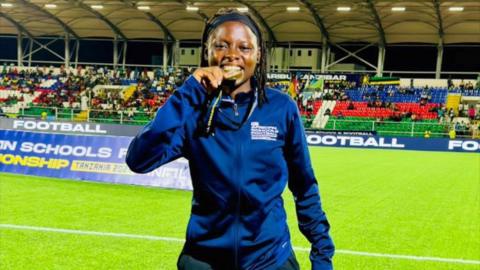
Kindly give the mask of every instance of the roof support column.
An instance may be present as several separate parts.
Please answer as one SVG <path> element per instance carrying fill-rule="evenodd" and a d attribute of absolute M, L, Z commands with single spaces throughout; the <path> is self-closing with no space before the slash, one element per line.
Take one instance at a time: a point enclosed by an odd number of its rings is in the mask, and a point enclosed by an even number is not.
<path fill-rule="evenodd" d="M 122 67 L 124 70 L 126 65 L 127 49 L 127 40 L 124 40 L 123 44 L 123 48 L 122 63 Z"/>
<path fill-rule="evenodd" d="M 21 31 L 19 31 L 17 35 L 17 66 L 22 66 L 23 64 L 23 53 L 22 46 L 23 36 Z"/>
<path fill-rule="evenodd" d="M 383 76 L 384 63 L 385 59 L 385 46 L 382 44 L 380 44 L 378 48 L 377 69 L 376 67 L 376 76 L 381 77 Z"/>
<path fill-rule="evenodd" d="M 325 72 L 328 72 L 330 65 L 334 60 L 332 56 L 331 47 L 332 46 L 327 46 L 326 64 L 325 70 L 327 71 Z"/>
<path fill-rule="evenodd" d="M 443 56 L 443 43 L 440 39 L 438 46 L 437 44 L 437 57 L 436 66 L 435 79 L 440 79 L 441 77 L 442 66 Z"/>
<path fill-rule="evenodd" d="M 76 41 L 75 56 L 75 68 L 79 67 L 78 66 L 79 48 L 80 50 L 80 41 L 78 38 Z"/>
<path fill-rule="evenodd" d="M 165 35 L 163 42 L 163 56 L 162 60 L 163 64 L 163 71 L 165 72 L 167 71 L 168 59 L 167 50 L 168 52 L 168 48 L 167 39 Z"/>
<path fill-rule="evenodd" d="M 68 33 L 66 33 L 64 43 L 65 41 L 64 56 L 65 54 L 64 58 L 65 68 L 68 69 L 70 65 L 70 38 Z"/>
<path fill-rule="evenodd" d="M 28 62 L 28 67 L 31 67 L 32 61 L 32 55 L 33 45 L 33 41 L 31 37 L 29 40 L 29 47 Z"/>
<path fill-rule="evenodd" d="M 174 63 L 174 51 L 175 43 L 173 43 L 170 45 L 169 54 L 169 60 L 168 58 L 171 67 L 173 67 Z"/>
<path fill-rule="evenodd" d="M 287 69 L 287 72 L 290 72 L 290 68 L 293 56 L 293 54 L 291 46 L 291 42 L 289 42 L 288 45 L 287 58 L 288 60 L 285 68 Z"/>
<path fill-rule="evenodd" d="M 268 55 L 267 60 L 267 72 L 271 72 L 271 67 L 273 60 L 273 50 L 271 46 L 268 46 L 266 49 L 267 57 Z"/>
<path fill-rule="evenodd" d="M 325 73 L 327 70 L 327 56 L 328 44 L 326 38 L 323 38 L 322 40 L 322 44 L 321 61 L 321 73 Z"/>
<path fill-rule="evenodd" d="M 178 40 L 176 40 L 174 44 L 174 46 L 172 46 L 172 53 L 171 66 L 174 67 L 179 65 L 179 53 L 180 41 Z"/>
<path fill-rule="evenodd" d="M 443 41 L 444 33 L 443 18 L 440 9 L 440 0 L 434 0 L 434 6 L 436 14 L 438 25 L 438 33 L 439 39 L 437 47 L 437 56 L 436 67 L 435 78 L 438 79 L 441 77 L 442 64 L 443 56 L 443 47 L 444 39 Z"/>
<path fill-rule="evenodd" d="M 113 69 L 116 69 L 118 64 L 118 41 L 116 37 L 113 41 Z"/>

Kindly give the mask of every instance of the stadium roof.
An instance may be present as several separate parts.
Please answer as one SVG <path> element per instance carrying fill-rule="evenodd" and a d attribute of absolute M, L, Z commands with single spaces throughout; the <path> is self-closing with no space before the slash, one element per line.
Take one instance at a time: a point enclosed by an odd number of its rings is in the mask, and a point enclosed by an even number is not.
<path fill-rule="evenodd" d="M 68 33 L 75 38 L 105 37 L 123 39 L 146 39 L 199 40 L 206 19 L 211 16 L 221 7 L 247 8 L 263 26 L 266 35 L 271 42 L 322 42 L 323 37 L 332 43 L 351 42 L 394 43 L 412 42 L 437 43 L 442 38 L 444 43 L 480 43 L 480 0 L 462 1 L 425 0 L 413 1 L 387 0 L 358 0 L 348 1 L 316 0 L 280 1 L 268 0 L 243 0 L 221 1 L 207 0 L 188 2 L 183 0 L 173 1 L 141 1 L 119 0 L 102 1 L 86 0 L 0 0 L 0 34 L 16 35 L 19 29 L 27 35 L 37 36 L 62 36 Z"/>

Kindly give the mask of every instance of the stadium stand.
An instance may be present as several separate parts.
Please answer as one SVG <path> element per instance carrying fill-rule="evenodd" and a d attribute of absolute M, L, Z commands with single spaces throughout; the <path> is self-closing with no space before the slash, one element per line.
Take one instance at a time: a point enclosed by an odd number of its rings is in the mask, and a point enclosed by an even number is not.
<path fill-rule="evenodd" d="M 106 123 L 134 124 L 143 125 L 152 119 L 158 107 L 162 106 L 176 88 L 189 74 L 189 70 L 175 70 L 170 73 L 137 69 L 112 71 L 105 68 L 81 68 L 68 72 L 62 68 L 56 71 L 51 68 L 18 69 L 12 66 L 8 67 L 4 66 L 0 78 L 0 104 L 2 112 L 9 117 L 30 117 L 48 120 L 88 121 Z M 471 121 L 478 121 L 480 115 L 475 106 L 465 107 L 459 103 L 463 97 L 480 97 L 480 91 L 469 84 L 448 89 L 435 87 L 413 88 L 395 86 L 353 87 L 346 85 L 328 85 L 328 89 L 311 93 L 304 89 L 305 83 L 300 81 L 300 86 L 293 97 L 297 103 L 305 127 L 328 130 L 347 131 L 369 131 L 384 135 L 424 136 L 425 132 L 431 133 L 433 137 L 446 136 L 451 128 L 458 130 L 458 134 L 468 134 L 468 126 L 472 126 Z M 270 83 L 270 86 L 290 94 L 288 83 Z M 466 117 L 458 122 L 453 119 L 457 117 Z"/>
<path fill-rule="evenodd" d="M 18 69 L 14 67 L 8 67 L 4 65 L 0 78 L 0 105 L 3 112 L 11 117 L 27 117 L 72 120 L 91 120 L 96 122 L 144 124 L 149 121 L 158 107 L 162 105 L 176 86 L 175 80 L 183 77 L 173 77 L 168 74 L 149 77 L 146 70 L 142 72 L 131 70 L 114 72 L 101 68 L 97 69 L 91 68 L 84 69 L 80 68 L 75 73 L 61 69 L 55 74 L 53 68 Z"/>

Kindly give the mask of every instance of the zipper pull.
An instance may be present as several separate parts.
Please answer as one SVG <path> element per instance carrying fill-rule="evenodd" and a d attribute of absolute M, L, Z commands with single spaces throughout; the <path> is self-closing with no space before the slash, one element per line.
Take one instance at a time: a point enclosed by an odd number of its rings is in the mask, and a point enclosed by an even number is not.
<path fill-rule="evenodd" d="M 234 110 L 235 116 L 238 116 L 239 115 L 238 110 L 237 104 L 235 102 L 234 104 Z"/>

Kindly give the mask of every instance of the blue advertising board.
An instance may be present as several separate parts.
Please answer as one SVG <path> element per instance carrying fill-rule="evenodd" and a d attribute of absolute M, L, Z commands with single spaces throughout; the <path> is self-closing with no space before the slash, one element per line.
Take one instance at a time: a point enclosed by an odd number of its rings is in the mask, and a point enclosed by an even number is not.
<path fill-rule="evenodd" d="M 76 135 L 30 132 L 15 130 L 0 130 L 0 172 L 4 172 L 61 178 L 141 185 L 192 190 L 188 161 L 184 159 L 178 159 L 147 174 L 138 174 L 131 172 L 125 163 L 125 156 L 132 137 L 88 135 Z M 369 148 L 411 150 L 460 152 L 480 153 L 480 142 L 476 140 L 463 140 L 408 138 L 400 137 L 396 138 L 360 135 L 326 134 L 311 132 L 307 132 L 306 138 L 309 145 L 315 146 Z"/>
<path fill-rule="evenodd" d="M 365 148 L 393 149 L 406 150 L 433 151 L 456 152 L 465 152 L 480 153 L 480 140 L 463 140 L 465 139 L 452 140 L 445 138 L 431 138 L 427 139 L 423 138 L 397 137 L 389 137 L 369 136 L 361 135 L 357 136 L 337 134 L 327 134 L 312 132 L 306 132 L 307 142 L 310 146 L 321 146 L 342 147 Z"/>
<path fill-rule="evenodd" d="M 153 186 L 180 189 L 192 189 L 188 162 L 184 159 L 179 159 L 163 166 L 154 171 L 147 174 L 138 174 L 131 172 L 125 162 L 125 156 L 132 137 L 110 136 L 69 135 L 8 130 L 0 130 L 0 172 L 6 172 L 42 176 L 84 180 L 88 180 L 117 183 Z"/>

